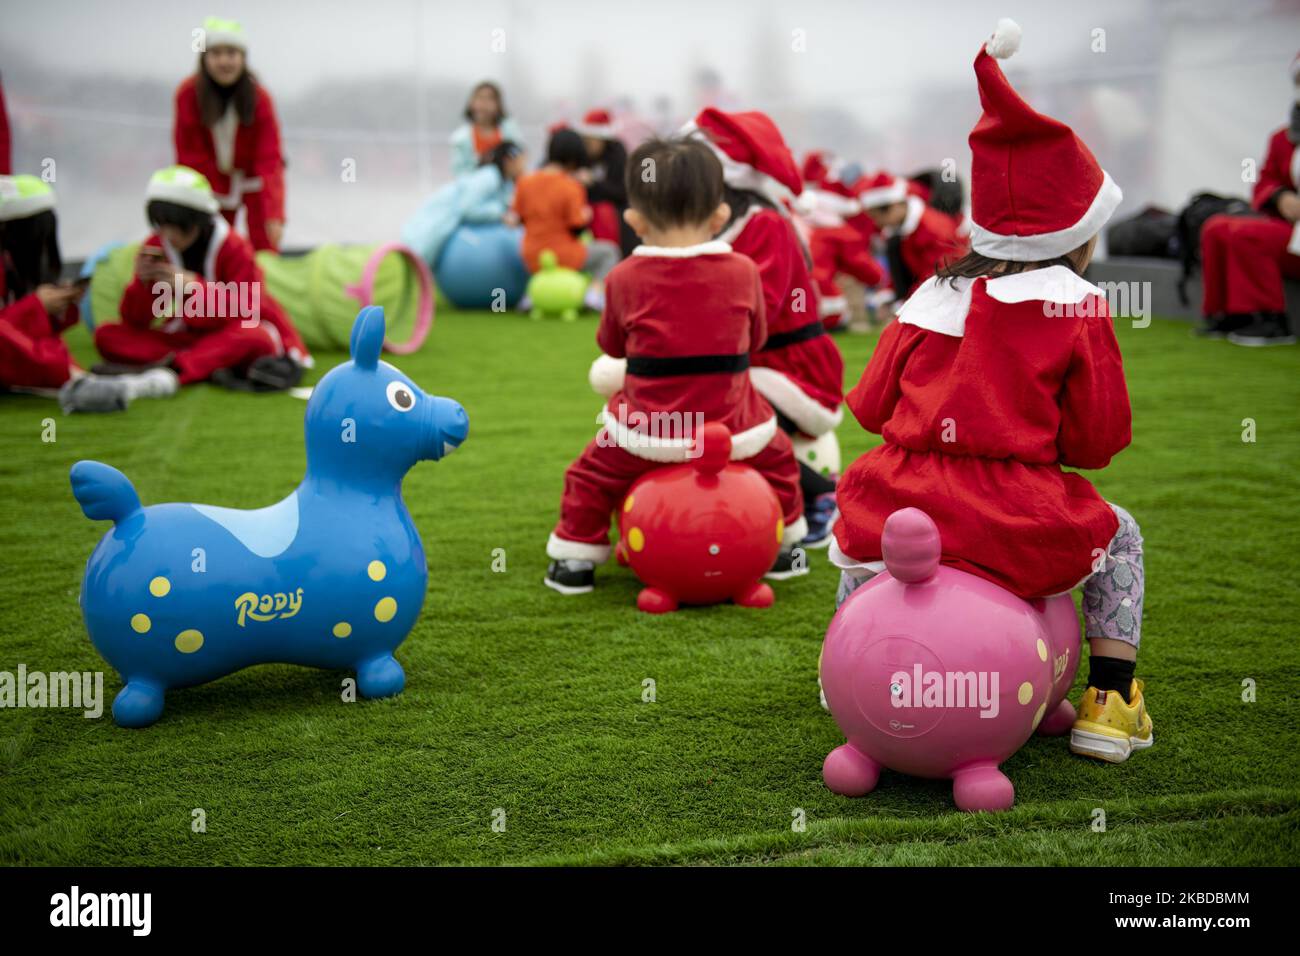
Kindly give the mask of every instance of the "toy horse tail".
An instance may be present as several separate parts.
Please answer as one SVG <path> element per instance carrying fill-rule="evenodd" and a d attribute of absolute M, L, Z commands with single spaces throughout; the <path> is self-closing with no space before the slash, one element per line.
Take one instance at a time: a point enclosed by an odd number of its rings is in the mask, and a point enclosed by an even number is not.
<path fill-rule="evenodd" d="M 84 460 L 74 464 L 71 469 L 70 476 L 73 493 L 87 518 L 94 520 L 111 520 L 118 524 L 141 508 L 139 496 L 128 478 L 120 471 L 100 462 Z"/>

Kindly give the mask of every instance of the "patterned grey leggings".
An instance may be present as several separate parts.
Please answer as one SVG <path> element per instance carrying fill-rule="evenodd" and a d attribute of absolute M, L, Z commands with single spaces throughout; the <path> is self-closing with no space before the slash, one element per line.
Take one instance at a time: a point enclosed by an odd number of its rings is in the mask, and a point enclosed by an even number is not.
<path fill-rule="evenodd" d="M 1115 639 L 1138 647 L 1140 643 L 1144 588 L 1143 540 L 1137 523 L 1125 509 L 1110 503 L 1119 520 L 1119 527 L 1109 546 L 1105 555 L 1098 555 L 1094 573 L 1082 584 L 1086 637 Z M 836 598 L 837 609 L 852 592 L 874 576 L 875 572 L 867 572 L 861 577 L 842 570 Z"/>

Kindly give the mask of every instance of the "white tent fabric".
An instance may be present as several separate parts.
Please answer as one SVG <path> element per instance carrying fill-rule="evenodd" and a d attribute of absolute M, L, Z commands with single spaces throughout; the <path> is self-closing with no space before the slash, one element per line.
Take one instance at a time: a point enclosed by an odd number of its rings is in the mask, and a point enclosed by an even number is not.
<path fill-rule="evenodd" d="M 675 0 L 619 5 L 600 0 L 481 0 L 477 2 L 390 0 L 281 5 L 245 0 L 157 2 L 67 0 L 9 6 L 0 43 L 0 69 L 10 110 L 16 171 L 54 174 L 65 256 L 85 255 L 107 241 L 138 236 L 144 229 L 142 193 L 150 171 L 171 161 L 171 92 L 195 64 L 190 31 L 212 12 L 245 22 L 252 65 L 276 98 L 289 165 L 287 246 L 390 239 L 419 200 L 447 175 L 449 137 L 474 81 L 498 79 L 535 155 L 544 145 L 544 127 L 596 105 L 633 110 L 629 125 L 670 131 L 706 102 L 771 111 L 798 154 L 818 146 L 865 165 L 905 173 L 951 161 L 963 176 L 970 165 L 966 136 L 979 111 L 970 62 L 1000 16 L 1014 16 L 1024 28 L 1024 41 L 1007 72 L 1036 106 L 1075 125 L 1125 191 L 1121 215 L 1152 202 L 1176 209 L 1196 189 L 1248 195 L 1242 163 L 1259 157 L 1270 132 L 1285 122 L 1293 96 L 1287 70 L 1300 34 L 1300 6 L 1275 0 L 1092 0 L 1070 4 L 1020 4 L 997 0 L 911 0 L 891 5 L 840 0 Z"/>

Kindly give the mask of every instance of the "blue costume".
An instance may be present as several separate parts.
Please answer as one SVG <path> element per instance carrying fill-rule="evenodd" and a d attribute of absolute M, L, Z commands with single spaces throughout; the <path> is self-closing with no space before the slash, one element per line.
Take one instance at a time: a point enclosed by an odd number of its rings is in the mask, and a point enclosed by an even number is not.
<path fill-rule="evenodd" d="M 402 242 L 411 248 L 434 269 L 443 247 L 454 231 L 463 223 L 499 222 L 510 206 L 514 189 L 513 183 L 505 179 L 494 163 L 475 168 L 437 190 L 402 227 Z"/>

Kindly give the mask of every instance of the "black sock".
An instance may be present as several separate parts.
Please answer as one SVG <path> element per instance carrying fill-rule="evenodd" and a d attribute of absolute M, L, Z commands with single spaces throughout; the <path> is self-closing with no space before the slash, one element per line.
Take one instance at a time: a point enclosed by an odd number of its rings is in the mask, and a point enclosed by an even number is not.
<path fill-rule="evenodd" d="M 834 491 L 836 486 L 834 481 L 816 471 L 804 462 L 800 462 L 800 484 L 805 503 L 805 511 L 816 498 L 822 494 Z"/>
<path fill-rule="evenodd" d="M 1130 693 L 1135 671 L 1135 661 L 1103 656 L 1091 655 L 1089 659 L 1089 672 L 1088 685 L 1100 690 L 1112 690 L 1120 693 L 1126 703 L 1130 703 Z"/>

